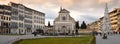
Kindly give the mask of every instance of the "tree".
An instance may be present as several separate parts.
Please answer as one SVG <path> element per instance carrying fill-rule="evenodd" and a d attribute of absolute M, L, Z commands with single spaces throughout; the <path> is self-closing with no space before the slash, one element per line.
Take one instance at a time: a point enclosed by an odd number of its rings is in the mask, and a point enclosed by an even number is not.
<path fill-rule="evenodd" d="M 78 33 L 79 25 L 79 21 L 77 21 L 75 27 L 76 25 L 76 31 L 75 31 L 77 35 Z"/>
<path fill-rule="evenodd" d="M 79 21 L 77 21 L 76 24 L 76 29 L 79 29 Z"/>
<path fill-rule="evenodd" d="M 48 21 L 48 26 L 51 26 L 50 21 Z"/>
<path fill-rule="evenodd" d="M 83 21 L 83 23 L 81 25 L 81 29 L 86 29 L 87 27 L 86 23 Z"/>

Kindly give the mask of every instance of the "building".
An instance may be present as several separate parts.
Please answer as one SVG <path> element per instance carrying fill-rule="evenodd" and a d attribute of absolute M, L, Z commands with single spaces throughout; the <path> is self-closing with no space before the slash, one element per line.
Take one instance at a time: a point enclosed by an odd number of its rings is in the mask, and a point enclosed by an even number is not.
<path fill-rule="evenodd" d="M 50 25 L 50 20 L 48 23 L 48 26 L 45 26 L 44 34 L 45 33 L 46 34 L 50 34 L 51 36 L 54 32 L 53 33 L 54 29 L 52 25 Z"/>
<path fill-rule="evenodd" d="M 0 5 L 0 33 L 5 34 L 9 34 L 10 32 L 10 24 L 11 20 L 10 22 L 11 18 L 11 7 L 6 5 Z"/>
<path fill-rule="evenodd" d="M 114 10 L 109 13 L 110 18 L 113 30 L 114 31 L 116 32 L 120 32 L 120 8 L 115 8 Z"/>
<path fill-rule="evenodd" d="M 44 30 L 45 28 L 45 14 L 41 12 L 37 11 L 33 11 L 33 14 L 32 12 L 33 17 L 31 18 L 33 18 L 32 22 L 33 20 L 32 26 L 33 24 L 33 31 L 31 32 L 38 30 L 36 29 L 40 29 Z"/>
<path fill-rule="evenodd" d="M 53 33 L 54 29 L 53 26 L 45 26 L 45 31 L 44 29 L 45 34 L 53 34 L 54 32 Z"/>
<path fill-rule="evenodd" d="M 88 25 L 89 29 L 96 31 L 100 30 L 98 28 L 98 21 L 96 21 Z"/>
<path fill-rule="evenodd" d="M 25 34 L 31 34 L 33 28 L 32 27 L 32 22 L 33 24 L 32 20 L 35 18 L 32 19 L 33 13 L 32 15 L 33 10 L 29 8 L 25 7 L 25 10 L 23 16 L 24 14 L 24 24 Z M 21 18 L 21 17 L 20 16 L 20 18 Z"/>
<path fill-rule="evenodd" d="M 75 20 L 70 16 L 70 12 L 68 10 L 64 9 L 61 8 L 59 12 L 59 13 L 58 17 L 54 20 L 54 33 L 61 34 L 70 34 L 75 33 Z"/>
<path fill-rule="evenodd" d="M 120 32 L 120 8 L 115 8 L 113 11 L 109 12 L 110 21 L 112 26 L 112 29 L 114 32 Z M 101 30 L 101 27 L 102 27 L 103 17 L 99 18 L 97 21 L 93 22 L 94 23 L 97 22 L 97 24 L 95 25 L 95 24 L 93 24 L 91 23 L 91 25 L 94 25 L 89 27 L 91 27 L 91 29 L 96 27 L 95 26 L 96 26 L 98 29 Z M 97 25 L 97 26 L 96 25 Z"/>
<path fill-rule="evenodd" d="M 45 14 L 41 12 L 34 10 L 25 6 L 21 4 L 17 4 L 12 2 L 8 4 L 12 7 L 12 14 L 11 18 L 12 16 L 11 23 L 12 21 L 11 26 L 12 27 L 11 32 L 15 34 L 30 34 L 36 30 L 37 29 L 44 29 L 45 25 L 44 21 L 45 23 Z"/>
<path fill-rule="evenodd" d="M 35 29 L 40 29 L 44 30 L 45 28 L 45 14 L 41 12 L 35 10 L 27 7 L 22 4 L 20 4 L 11 2 L 7 5 L 0 5 L 0 33 L 9 34 L 33 34 L 31 33 L 37 30 Z"/>
<path fill-rule="evenodd" d="M 11 27 L 11 34 L 24 34 L 25 33 L 24 24 L 24 16 L 25 12 L 23 11 L 25 11 L 25 7 L 23 5 L 14 3 L 12 1 L 11 3 L 10 1 L 9 6 L 11 6 L 11 12 L 12 10 L 11 15 L 11 25 L 10 23 Z"/>
<path fill-rule="evenodd" d="M 98 19 L 98 30 L 101 31 L 102 25 L 103 19 L 102 21 L 103 17 L 102 17 Z"/>

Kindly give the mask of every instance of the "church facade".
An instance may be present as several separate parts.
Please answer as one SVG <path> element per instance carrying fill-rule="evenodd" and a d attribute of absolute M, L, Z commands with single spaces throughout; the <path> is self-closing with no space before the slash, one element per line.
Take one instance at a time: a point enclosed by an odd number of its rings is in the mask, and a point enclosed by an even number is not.
<path fill-rule="evenodd" d="M 61 34 L 74 34 L 75 32 L 75 20 L 70 16 L 70 12 L 68 10 L 64 9 L 61 8 L 59 12 L 59 14 L 55 20 L 54 21 L 54 33 Z"/>

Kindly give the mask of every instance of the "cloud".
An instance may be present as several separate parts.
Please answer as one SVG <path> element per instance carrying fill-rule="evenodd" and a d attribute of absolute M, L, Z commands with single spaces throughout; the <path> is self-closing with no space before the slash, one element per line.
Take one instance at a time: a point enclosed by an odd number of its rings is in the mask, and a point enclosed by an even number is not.
<path fill-rule="evenodd" d="M 79 20 L 81 22 L 84 20 L 88 21 L 86 22 L 91 22 L 92 20 L 92 22 L 103 16 L 104 14 L 105 3 L 107 2 L 108 3 L 109 11 L 111 11 L 115 8 L 116 8 L 120 7 L 120 0 L 33 0 L 35 1 L 31 0 L 0 0 L 0 3 L 3 4 L 10 2 L 10 1 L 18 3 L 22 3 L 24 5 L 28 7 L 42 12 L 46 14 L 46 21 L 51 21 L 51 23 L 54 19 L 55 18 L 59 15 L 58 14 L 60 6 L 61 6 L 66 9 L 70 11 L 71 12 L 70 15 L 74 18 L 76 19 L 74 20 Z"/>
<path fill-rule="evenodd" d="M 78 18 L 80 22 L 79 21 L 80 24 L 84 21 L 88 24 L 97 20 L 98 18 L 98 17 L 91 15 L 79 15 L 78 17 L 80 18 Z"/>
<path fill-rule="evenodd" d="M 70 7 L 74 5 L 74 0 L 58 0 L 59 4 L 64 7 Z"/>
<path fill-rule="evenodd" d="M 108 3 L 113 0 L 99 0 L 99 3 Z"/>

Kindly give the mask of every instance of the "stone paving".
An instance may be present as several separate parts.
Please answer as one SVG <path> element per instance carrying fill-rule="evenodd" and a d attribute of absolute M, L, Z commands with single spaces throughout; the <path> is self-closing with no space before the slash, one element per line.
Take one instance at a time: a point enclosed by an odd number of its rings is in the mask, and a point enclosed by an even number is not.
<path fill-rule="evenodd" d="M 102 36 L 98 35 L 97 37 L 96 35 L 96 44 L 120 44 L 120 35 L 118 34 L 116 35 L 108 35 L 108 39 L 102 39 Z"/>
<path fill-rule="evenodd" d="M 33 35 L 0 35 L 0 44 L 10 44 L 16 41 L 21 39 L 25 39 L 36 38 L 42 38 L 44 36 L 38 36 L 34 37 Z"/>
<path fill-rule="evenodd" d="M 13 41 L 19 37 L 20 36 L 10 36 L 0 35 L 0 44 L 7 44 Z"/>

